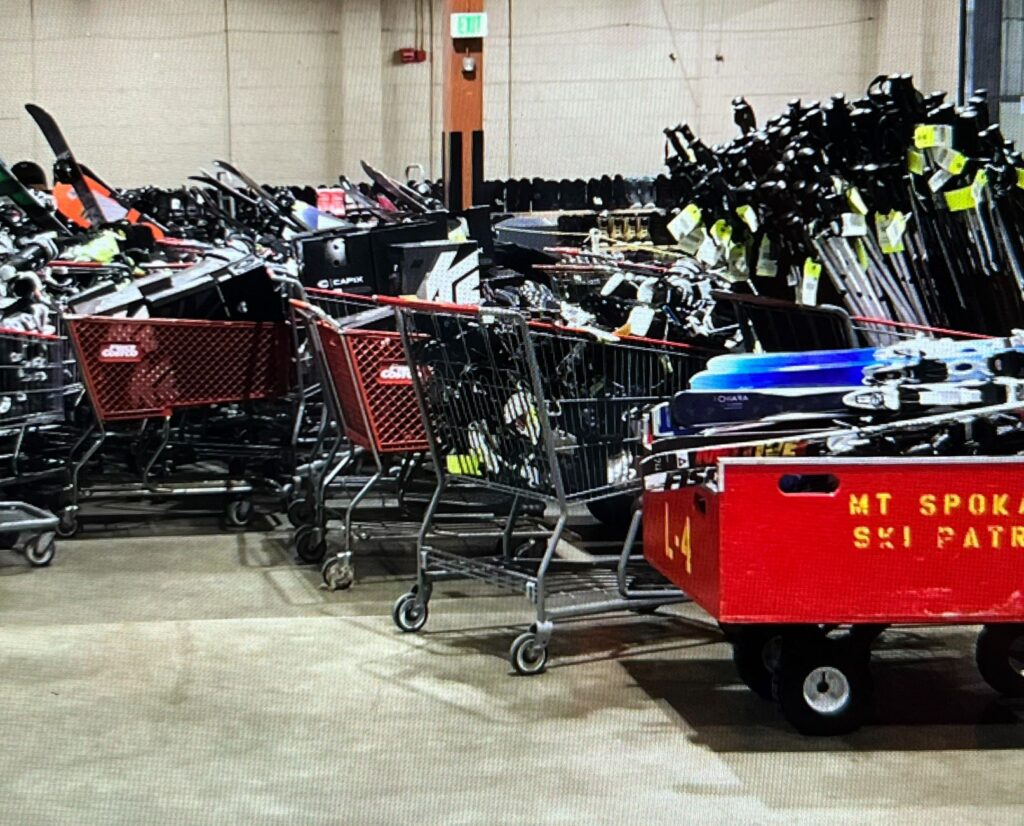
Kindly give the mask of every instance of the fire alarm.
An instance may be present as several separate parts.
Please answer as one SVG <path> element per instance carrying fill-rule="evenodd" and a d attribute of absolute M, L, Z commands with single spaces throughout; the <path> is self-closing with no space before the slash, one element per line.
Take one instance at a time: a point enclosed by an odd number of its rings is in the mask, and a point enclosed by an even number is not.
<path fill-rule="evenodd" d="M 427 53 L 425 50 L 416 48 L 402 48 L 397 51 L 397 55 L 401 63 L 421 63 L 426 61 L 427 57 Z"/>

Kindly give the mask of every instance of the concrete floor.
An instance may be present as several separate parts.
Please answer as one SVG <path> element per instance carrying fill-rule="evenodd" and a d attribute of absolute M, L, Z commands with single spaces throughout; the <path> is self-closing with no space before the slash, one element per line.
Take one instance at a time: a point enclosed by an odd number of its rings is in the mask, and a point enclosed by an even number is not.
<path fill-rule="evenodd" d="M 389 606 L 410 580 L 411 557 L 398 549 L 359 559 L 360 582 L 347 594 L 319 590 L 316 570 L 295 566 L 284 545 L 285 530 L 226 535 L 210 525 L 182 529 L 166 522 L 158 528 L 98 534 L 63 543 L 51 569 L 33 571 L 9 551 L 0 554 L 0 720 L 0 824 L 617 824 L 1022 823 L 1024 804 L 1017 772 L 1024 771 L 1022 709 L 997 700 L 972 669 L 971 633 L 906 630 L 884 638 L 876 655 L 879 719 L 852 737 L 810 740 L 792 733 L 776 711 L 737 683 L 725 643 L 697 609 L 682 606 L 655 617 L 621 617 L 566 624 L 556 630 L 549 673 L 535 679 L 511 676 L 504 652 L 526 618 L 523 600 L 469 584 L 438 585 L 425 632 L 403 636 L 392 627 Z"/>

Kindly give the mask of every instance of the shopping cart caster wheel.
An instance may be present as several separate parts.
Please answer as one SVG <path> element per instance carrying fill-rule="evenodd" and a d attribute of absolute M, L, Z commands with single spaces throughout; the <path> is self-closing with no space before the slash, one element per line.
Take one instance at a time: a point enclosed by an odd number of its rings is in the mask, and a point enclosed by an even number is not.
<path fill-rule="evenodd" d="M 296 531 L 294 540 L 296 553 L 302 561 L 312 564 L 318 564 L 322 562 L 326 552 L 327 545 L 323 530 L 306 525 Z"/>
<path fill-rule="evenodd" d="M 55 556 L 56 544 L 53 534 L 35 537 L 26 544 L 24 550 L 25 556 L 27 560 L 32 567 L 44 567 L 50 565 Z"/>
<path fill-rule="evenodd" d="M 286 515 L 291 525 L 295 528 L 313 524 L 314 520 L 313 508 L 307 500 L 303 499 L 294 499 L 287 505 Z"/>
<path fill-rule="evenodd" d="M 976 661 L 979 672 L 987 684 L 998 692 L 1008 697 L 1024 697 L 1024 624 L 1012 624 L 985 625 L 977 638 L 976 651 Z"/>
<path fill-rule="evenodd" d="M 841 641 L 799 635 L 783 638 L 778 667 L 773 674 L 773 690 L 785 718 L 803 735 L 832 736 L 847 734 L 859 728 L 865 716 L 870 692 L 870 677 L 867 658 L 860 656 L 853 646 L 846 645 Z"/>
<path fill-rule="evenodd" d="M 548 651 L 547 646 L 538 642 L 536 634 L 529 631 L 523 633 L 514 640 L 510 649 L 510 657 L 512 665 L 517 673 L 524 676 L 530 676 L 539 674 L 545 671 L 548 659 Z"/>
<path fill-rule="evenodd" d="M 766 700 L 773 700 L 773 675 L 779 664 L 781 637 L 778 631 L 768 628 L 739 628 L 731 632 L 733 660 L 739 679 L 757 695 Z"/>
<path fill-rule="evenodd" d="M 251 500 L 244 499 L 242 500 L 235 500 L 228 503 L 225 509 L 225 520 L 228 526 L 237 528 L 241 528 L 246 526 L 250 523 L 254 508 Z"/>
<path fill-rule="evenodd" d="M 324 564 L 321 572 L 324 584 L 330 591 L 345 590 L 351 587 L 354 582 L 354 569 L 350 562 L 334 556 Z"/>
<path fill-rule="evenodd" d="M 56 530 L 57 536 L 61 538 L 70 538 L 74 536 L 78 533 L 80 527 L 76 512 L 71 510 L 65 510 L 61 513 Z"/>
<path fill-rule="evenodd" d="M 410 592 L 403 595 L 396 600 L 392 612 L 392 619 L 399 630 L 410 633 L 420 631 L 426 624 L 428 617 L 428 611 L 427 604 L 418 602 L 416 594 Z"/>

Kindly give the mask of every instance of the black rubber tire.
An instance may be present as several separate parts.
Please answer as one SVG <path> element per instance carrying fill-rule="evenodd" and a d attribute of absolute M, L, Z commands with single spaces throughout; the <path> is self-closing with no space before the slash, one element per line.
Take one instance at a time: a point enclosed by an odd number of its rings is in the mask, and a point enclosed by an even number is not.
<path fill-rule="evenodd" d="M 313 524 L 314 520 L 313 508 L 308 501 L 303 498 L 298 498 L 290 501 L 287 506 L 286 513 L 288 519 L 291 525 L 295 528 L 299 528 L 305 525 Z"/>
<path fill-rule="evenodd" d="M 224 517 L 226 525 L 230 528 L 245 528 L 251 521 L 254 511 L 253 502 L 248 499 L 241 499 L 228 502 L 225 507 Z"/>
<path fill-rule="evenodd" d="M 420 631 L 425 625 L 428 618 L 428 605 L 425 601 L 421 606 L 417 604 L 416 594 L 409 592 L 399 597 L 394 604 L 392 611 L 392 619 L 397 628 L 405 633 L 414 633 Z"/>
<path fill-rule="evenodd" d="M 802 734 L 814 736 L 836 736 L 851 733 L 860 727 L 870 706 L 871 682 L 867 658 L 859 647 L 846 640 L 837 640 L 809 634 L 788 634 L 783 636 L 779 664 L 773 675 L 773 692 L 786 719 Z"/>
<path fill-rule="evenodd" d="M 311 564 L 319 564 L 323 561 L 327 548 L 326 539 L 322 530 L 318 530 L 311 526 L 304 526 L 296 531 L 294 538 L 294 544 L 297 556 L 304 562 Z"/>
<path fill-rule="evenodd" d="M 74 537 L 78 532 L 80 528 L 80 524 L 76 512 L 65 509 L 61 512 L 56 531 L 57 536 L 65 539 Z"/>
<path fill-rule="evenodd" d="M 592 501 L 586 503 L 587 509 L 596 520 L 606 527 L 618 533 L 625 534 L 628 530 L 632 520 L 634 508 L 634 497 L 626 495 L 618 495 Z"/>
<path fill-rule="evenodd" d="M 986 683 L 996 691 L 1007 697 L 1024 697 L 1024 624 L 1008 623 L 986 625 L 978 635 L 975 653 L 978 670 Z"/>
<path fill-rule="evenodd" d="M 767 700 L 773 699 L 773 685 L 774 673 L 777 669 L 781 642 L 781 629 L 769 626 L 757 626 L 748 628 L 733 629 L 730 634 L 733 651 L 733 661 L 740 680 L 758 696 Z"/>

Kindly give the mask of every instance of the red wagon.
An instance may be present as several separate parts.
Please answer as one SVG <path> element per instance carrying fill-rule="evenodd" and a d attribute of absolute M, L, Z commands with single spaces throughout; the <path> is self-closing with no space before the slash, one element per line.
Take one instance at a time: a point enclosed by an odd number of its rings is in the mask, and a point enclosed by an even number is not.
<path fill-rule="evenodd" d="M 778 698 L 785 716 L 803 733 L 836 734 L 858 727 L 870 696 L 869 654 L 872 641 L 891 624 L 983 624 L 976 651 L 978 668 L 989 685 L 1008 696 L 1024 696 L 1024 458 L 720 459 L 711 483 L 673 487 L 671 478 L 648 477 L 644 500 L 644 551 L 647 559 L 720 623 L 733 645 L 734 659 L 741 678 L 757 693 Z"/>

